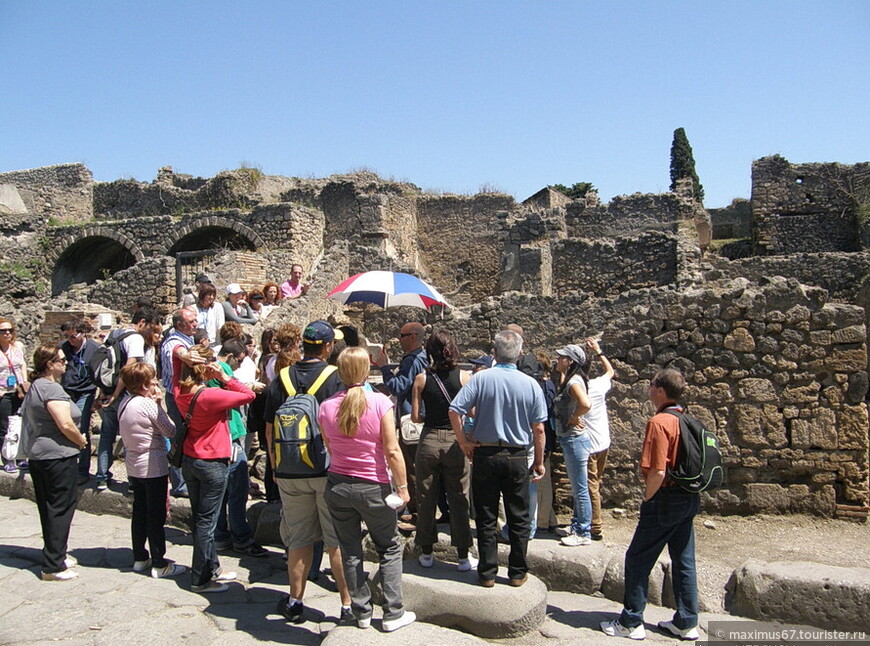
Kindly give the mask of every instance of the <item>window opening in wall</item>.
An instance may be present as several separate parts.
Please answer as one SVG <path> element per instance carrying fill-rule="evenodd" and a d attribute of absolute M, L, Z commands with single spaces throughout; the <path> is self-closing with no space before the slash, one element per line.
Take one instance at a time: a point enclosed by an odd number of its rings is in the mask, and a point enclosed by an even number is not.
<path fill-rule="evenodd" d="M 217 254 L 217 250 L 211 249 L 206 250 L 188 251 L 177 252 L 175 255 L 176 259 L 176 299 L 179 303 L 182 299 L 184 287 L 194 285 L 196 275 L 200 273 L 206 273 L 212 258 Z"/>

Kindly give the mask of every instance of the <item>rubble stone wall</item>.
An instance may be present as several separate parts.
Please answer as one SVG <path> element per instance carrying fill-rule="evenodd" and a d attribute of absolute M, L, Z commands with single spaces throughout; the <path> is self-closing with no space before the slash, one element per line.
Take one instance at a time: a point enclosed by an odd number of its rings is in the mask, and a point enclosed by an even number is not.
<path fill-rule="evenodd" d="M 32 169 L 0 173 L 0 184 L 9 184 L 14 185 L 30 213 L 41 217 L 46 220 L 55 220 L 67 222 L 87 221 L 93 218 L 93 177 L 91 172 L 84 164 L 75 163 L 43 167 Z"/>

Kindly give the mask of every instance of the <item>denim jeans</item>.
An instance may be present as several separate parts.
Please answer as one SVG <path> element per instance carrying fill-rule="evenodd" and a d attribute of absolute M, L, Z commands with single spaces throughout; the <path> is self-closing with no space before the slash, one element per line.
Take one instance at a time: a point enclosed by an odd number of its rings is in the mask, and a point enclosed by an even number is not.
<path fill-rule="evenodd" d="M 558 437 L 563 453 L 565 465 L 572 488 L 574 507 L 571 528 L 574 533 L 581 536 L 590 537 L 591 530 L 592 510 L 588 486 L 588 461 L 590 454 L 591 440 L 587 432 L 577 434 Z"/>
<path fill-rule="evenodd" d="M 508 565 L 508 576 L 512 579 L 519 579 L 526 575 L 528 568 L 526 557 L 530 528 L 529 505 L 529 477 L 527 451 L 525 447 L 486 447 L 476 447 L 474 452 L 472 472 L 472 496 L 475 508 L 479 557 L 478 576 L 485 580 L 495 580 L 498 568 L 497 540 L 496 536 L 499 496 L 503 496 L 507 521 L 510 550 Z"/>
<path fill-rule="evenodd" d="M 253 531 L 247 520 L 246 512 L 250 483 L 247 457 L 242 444 L 243 438 L 233 441 L 234 450 L 237 454 L 235 461 L 230 463 L 228 469 L 226 492 L 221 507 L 215 534 L 215 542 L 222 548 L 231 544 L 237 547 L 245 547 L 253 543 Z"/>
<path fill-rule="evenodd" d="M 88 477 L 90 470 L 90 466 L 92 447 L 90 429 L 93 405 L 95 398 L 96 391 L 79 391 L 67 393 L 72 397 L 73 401 L 81 413 L 81 417 L 79 431 L 87 438 L 87 446 L 81 450 L 78 462 L 78 475 L 81 477 Z"/>
<path fill-rule="evenodd" d="M 119 397 L 111 406 L 100 409 L 101 425 L 97 456 L 97 470 L 96 477 L 97 481 L 106 481 L 112 477 L 110 470 L 112 464 L 114 460 L 113 448 L 119 429 L 118 412 L 121 398 Z"/>
<path fill-rule="evenodd" d="M 647 600 L 649 576 L 665 544 L 669 550 L 673 588 L 677 609 L 673 618 L 673 624 L 682 630 L 697 626 L 698 608 L 693 520 L 700 507 L 699 496 L 684 491 L 675 486 L 659 489 L 652 499 L 641 504 L 639 521 L 630 545 L 625 555 L 625 581 L 624 606 L 619 622 L 628 629 L 643 624 L 643 614 Z"/>
<path fill-rule="evenodd" d="M 193 586 L 207 583 L 218 572 L 220 567 L 215 546 L 214 535 L 218 520 L 220 507 L 223 501 L 227 483 L 228 460 L 203 460 L 184 455 L 182 461 L 182 468 L 188 488 L 193 519 L 193 552 L 191 569 Z"/>
<path fill-rule="evenodd" d="M 363 538 L 361 522 L 365 522 L 368 533 L 380 558 L 379 574 L 383 592 L 383 616 L 386 621 L 396 619 L 404 615 L 402 589 L 402 546 L 397 529 L 397 516 L 395 511 L 386 505 L 385 498 L 392 491 L 388 483 L 378 483 L 331 473 L 327 477 L 325 496 L 339 542 L 345 575 L 355 618 L 370 618 L 372 614 L 371 592 L 367 582 L 368 576 L 363 567 L 364 561 Z"/>

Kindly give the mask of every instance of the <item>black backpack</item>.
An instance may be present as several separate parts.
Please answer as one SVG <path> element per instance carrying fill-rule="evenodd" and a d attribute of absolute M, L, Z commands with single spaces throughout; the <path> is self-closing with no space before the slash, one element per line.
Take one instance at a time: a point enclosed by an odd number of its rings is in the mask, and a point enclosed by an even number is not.
<path fill-rule="evenodd" d="M 278 376 L 287 394 L 285 401 L 276 411 L 273 420 L 272 454 L 274 467 L 273 473 L 276 478 L 295 478 L 316 477 L 324 475 L 329 465 L 329 457 L 319 427 L 317 419 L 319 407 L 315 394 L 323 383 L 336 371 L 336 367 L 328 364 L 305 392 L 298 392 L 290 377 L 290 366 L 282 369 Z"/>
<path fill-rule="evenodd" d="M 724 473 L 718 439 L 714 434 L 705 428 L 701 421 L 690 415 L 671 409 L 663 411 L 679 418 L 680 432 L 680 445 L 678 450 L 676 468 L 667 470 L 669 479 L 685 491 L 692 493 L 698 493 L 718 488 L 723 482 Z"/>
<path fill-rule="evenodd" d="M 117 386 L 121 369 L 128 360 L 120 342 L 124 339 L 139 332 L 132 330 L 115 330 L 109 334 L 105 341 L 94 352 L 88 365 L 93 377 L 93 382 L 106 394 L 112 393 Z"/>

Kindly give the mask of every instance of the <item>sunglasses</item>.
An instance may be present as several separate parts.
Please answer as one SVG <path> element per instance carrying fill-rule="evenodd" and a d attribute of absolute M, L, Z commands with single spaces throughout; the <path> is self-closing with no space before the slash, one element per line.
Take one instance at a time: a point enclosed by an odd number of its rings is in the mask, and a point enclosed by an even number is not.
<path fill-rule="evenodd" d="M 400 338 L 403 338 L 412 336 L 416 336 L 416 333 L 400 333 Z"/>
<path fill-rule="evenodd" d="M 14 329 L 10 328 L 2 328 L 4 329 L 0 329 L 0 334 L 10 333 L 8 334 L 10 334 L 14 332 Z"/>

